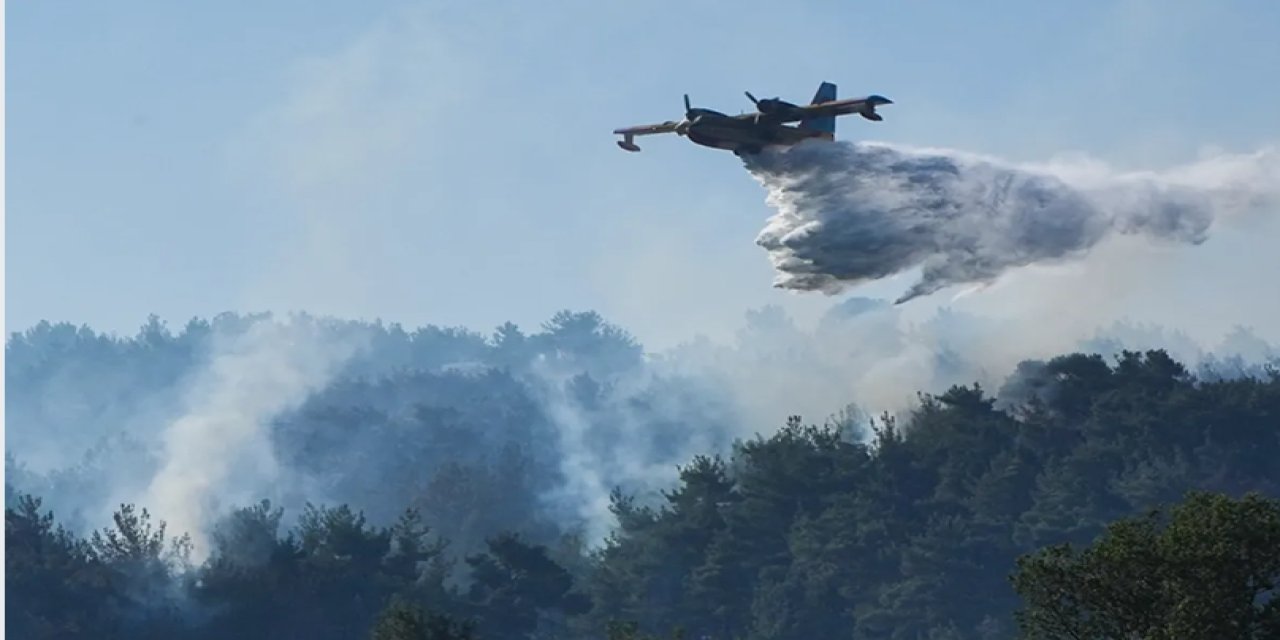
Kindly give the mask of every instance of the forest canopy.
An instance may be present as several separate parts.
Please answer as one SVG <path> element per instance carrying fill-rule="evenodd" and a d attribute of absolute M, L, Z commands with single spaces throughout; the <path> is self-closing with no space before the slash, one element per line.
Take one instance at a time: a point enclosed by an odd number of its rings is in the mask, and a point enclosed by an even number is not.
<path fill-rule="evenodd" d="M 1052 549 L 1108 548 L 1107 525 L 1204 491 L 1226 500 L 1255 492 L 1259 499 L 1280 496 L 1280 373 L 1268 366 L 1189 367 L 1163 350 L 1075 353 L 1024 363 L 994 389 L 971 383 L 950 385 L 895 413 L 849 413 L 822 421 L 795 417 L 757 435 L 741 427 L 744 411 L 722 379 L 652 365 L 638 341 L 596 314 L 564 312 L 530 334 L 509 323 L 488 336 L 457 329 L 397 327 L 308 317 L 288 340 L 262 340 L 279 358 L 237 360 L 257 318 L 231 315 L 193 321 L 176 335 L 154 319 L 135 337 L 119 338 L 68 325 L 43 324 L 8 339 L 7 358 L 6 572 L 10 637 L 596 638 L 647 635 L 755 639 L 834 635 L 858 638 L 1012 638 L 1037 597 L 1010 576 L 1040 566 L 1093 567 L 1094 555 L 1076 556 Z M 231 465 L 217 485 L 202 528 L 187 531 L 145 502 L 167 450 L 159 446 L 176 417 L 213 403 L 191 391 L 219 381 L 207 373 L 231 361 L 308 374 L 298 402 L 264 418 L 243 451 L 269 451 L 274 473 Z M 325 359 L 333 345 L 359 344 L 340 359 Z M 804 374 L 780 351 L 774 366 Z M 268 396 L 275 387 L 235 391 Z"/>

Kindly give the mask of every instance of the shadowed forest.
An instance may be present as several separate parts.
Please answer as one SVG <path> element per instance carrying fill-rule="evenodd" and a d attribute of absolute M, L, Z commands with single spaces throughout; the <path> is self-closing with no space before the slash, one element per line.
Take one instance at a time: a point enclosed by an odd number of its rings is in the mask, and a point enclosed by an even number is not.
<path fill-rule="evenodd" d="M 192 322 L 175 334 L 154 318 L 133 337 L 121 338 L 66 324 L 40 324 L 7 341 L 6 544 L 8 638 L 476 638 L 509 640 L 681 634 L 688 638 L 998 639 L 1020 637 L 1019 619 L 1050 637 L 1072 637 L 1050 614 L 1062 598 L 1045 596 L 1070 564 L 1059 544 L 1088 547 L 1113 523 L 1187 500 L 1187 522 L 1218 522 L 1204 513 L 1245 513 L 1231 522 L 1276 524 L 1274 506 L 1222 499 L 1280 494 L 1280 373 L 1272 365 L 1231 360 L 1182 363 L 1163 349 L 1082 351 L 1024 363 L 993 388 L 966 382 L 923 393 L 906 409 L 857 405 L 828 418 L 782 417 L 773 429 L 757 430 L 728 378 L 653 362 L 634 338 L 593 313 L 562 312 L 531 334 L 509 323 L 489 335 L 438 326 L 418 329 L 303 317 L 287 332 L 251 344 L 279 356 L 249 362 L 306 382 L 294 405 L 236 416 L 260 427 L 230 450 L 201 441 L 203 457 L 227 463 L 177 491 L 154 480 L 186 432 L 171 428 L 181 418 L 224 409 L 220 399 L 269 397 L 274 388 L 218 387 L 218 372 L 264 317 L 227 315 Z M 1163 533 L 1116 524 L 1121 567 Z M 172 495 L 201 516 L 195 531 L 177 527 L 146 498 Z M 778 376 L 814 377 L 794 353 L 778 348 L 769 364 Z M 1280 631 L 1280 606 L 1265 598 L 1256 629 Z M 941 353 L 934 364 L 962 378 L 981 366 Z M 1260 570 L 1265 594 L 1280 576 L 1274 553 Z M 1199 528 L 1171 527 L 1178 549 Z M 1134 573 L 1155 572 L 1162 560 L 1143 557 Z M 1201 538 L 1227 539 L 1239 532 L 1205 528 Z M 1255 539 L 1250 544 L 1280 548 L 1280 538 Z"/>

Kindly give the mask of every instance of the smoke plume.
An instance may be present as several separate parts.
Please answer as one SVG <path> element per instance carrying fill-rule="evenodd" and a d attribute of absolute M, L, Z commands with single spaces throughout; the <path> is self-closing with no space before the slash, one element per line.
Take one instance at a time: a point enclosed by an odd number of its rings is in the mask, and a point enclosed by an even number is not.
<path fill-rule="evenodd" d="M 949 150 L 919 149 L 876 143 L 800 144 L 788 149 L 770 151 L 745 159 L 748 170 L 768 190 L 767 202 L 778 210 L 757 238 L 779 273 L 775 287 L 835 294 L 857 284 L 921 267 L 921 277 L 895 302 L 900 303 L 958 284 L 990 284 L 1011 268 L 1079 259 L 1111 234 L 1140 235 L 1157 241 L 1195 245 L 1205 241 L 1217 218 L 1275 201 L 1280 182 L 1280 164 L 1273 152 L 1216 158 L 1164 172 L 1122 174 L 1084 160 L 1040 165 L 1021 165 Z"/>
<path fill-rule="evenodd" d="M 209 554 L 207 535 L 214 517 L 226 506 L 249 503 L 262 497 L 262 492 L 274 486 L 280 472 L 270 438 L 270 420 L 302 403 L 309 395 L 328 385 L 340 365 L 355 351 L 355 344 L 337 343 L 298 322 L 284 324 L 268 320 L 254 322 L 241 333 L 216 337 L 214 352 L 206 369 L 198 376 L 187 399 L 185 411 L 161 433 L 160 467 L 139 502 L 149 507 L 175 531 L 192 535 L 193 559 L 201 561 Z"/>

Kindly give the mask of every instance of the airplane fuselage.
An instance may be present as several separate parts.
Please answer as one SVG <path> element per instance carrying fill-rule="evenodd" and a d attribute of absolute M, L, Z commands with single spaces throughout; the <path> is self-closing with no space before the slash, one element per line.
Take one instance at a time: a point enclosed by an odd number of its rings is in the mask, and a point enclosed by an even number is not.
<path fill-rule="evenodd" d="M 691 122 L 682 123 L 677 132 L 696 144 L 707 147 L 731 151 L 737 154 L 755 154 L 772 145 L 790 145 L 814 138 L 829 139 L 833 137 L 821 131 L 809 130 L 766 121 L 754 122 L 731 118 L 723 114 L 706 110 Z"/>
<path fill-rule="evenodd" d="M 757 107 L 757 113 L 730 116 L 715 110 L 691 107 L 688 94 L 684 95 L 685 115 L 683 120 L 615 129 L 614 133 L 624 136 L 616 145 L 629 152 L 641 151 L 633 139 L 639 136 L 674 132 L 701 146 L 731 151 L 740 156 L 759 153 L 769 146 L 790 146 L 810 139 L 835 140 L 836 116 L 856 113 L 869 120 L 878 121 L 883 120 L 876 110 L 876 106 L 893 103 L 880 95 L 841 100 L 836 99 L 836 85 L 823 81 L 809 105 L 801 106 L 775 98 L 759 100 L 746 91 L 747 96 Z M 799 123 L 793 127 L 790 122 Z"/>

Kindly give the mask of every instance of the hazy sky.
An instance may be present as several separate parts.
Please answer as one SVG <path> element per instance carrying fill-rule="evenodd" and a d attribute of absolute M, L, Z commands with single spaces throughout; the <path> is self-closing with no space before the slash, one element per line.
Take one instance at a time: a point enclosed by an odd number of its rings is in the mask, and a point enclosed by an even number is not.
<path fill-rule="evenodd" d="M 422 2 L 279 0 L 272 2 L 26 2 L 7 5 L 7 329 L 19 331 L 44 318 L 130 334 L 154 312 L 174 326 L 217 312 L 291 309 L 417 324 L 463 324 L 485 331 L 508 319 L 531 328 L 561 308 L 596 309 L 653 343 L 733 329 L 747 307 L 776 302 L 801 315 L 836 302 L 819 294 L 799 295 L 772 289 L 773 270 L 754 240 L 770 213 L 762 191 L 733 156 L 671 137 L 642 139 L 643 154 L 627 154 L 614 145 L 613 127 L 679 118 L 685 91 L 696 104 L 735 113 L 750 107 L 742 91 L 806 102 L 822 79 L 836 82 L 843 96 L 878 92 L 893 99 L 881 123 L 842 117 L 837 136 L 967 149 L 1026 161 L 1081 151 L 1124 167 L 1162 167 L 1192 160 L 1205 147 L 1245 152 L 1280 139 L 1280 87 L 1274 80 L 1280 55 L 1280 4 L 1271 0 L 1032 3 L 1019 1 L 816 2 Z M 907 277 L 854 292 L 895 297 L 912 281 Z"/>

